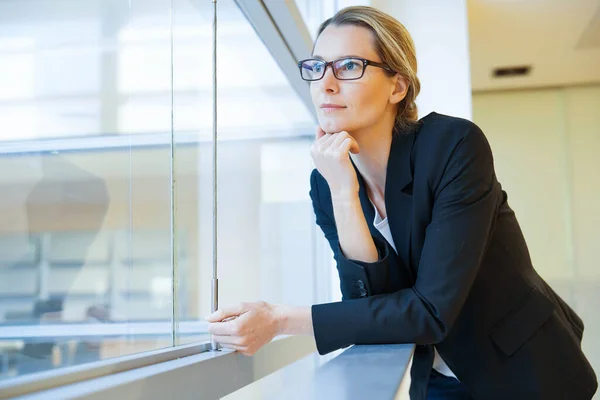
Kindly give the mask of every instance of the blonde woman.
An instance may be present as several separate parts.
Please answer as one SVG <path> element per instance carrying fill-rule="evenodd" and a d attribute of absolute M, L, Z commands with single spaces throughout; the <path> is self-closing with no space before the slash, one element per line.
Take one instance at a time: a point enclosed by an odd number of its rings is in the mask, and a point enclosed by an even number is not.
<path fill-rule="evenodd" d="M 311 58 L 299 62 L 301 77 L 309 82 L 319 121 L 312 153 L 316 168 L 311 175 L 311 196 L 317 222 L 335 253 L 344 301 L 301 308 L 263 303 L 246 303 L 209 315 L 209 330 L 222 345 L 251 355 L 278 334 L 313 334 L 320 355 L 353 344 L 411 343 L 417 344 L 411 371 L 411 399 L 590 399 L 597 389 L 597 379 L 580 347 L 584 328 L 581 319 L 544 281 L 533 268 L 520 227 L 495 174 L 492 153 L 483 132 L 471 121 L 433 113 L 418 120 L 415 100 L 420 90 L 414 44 L 405 27 L 392 17 L 371 7 L 348 7 L 321 24 Z"/>

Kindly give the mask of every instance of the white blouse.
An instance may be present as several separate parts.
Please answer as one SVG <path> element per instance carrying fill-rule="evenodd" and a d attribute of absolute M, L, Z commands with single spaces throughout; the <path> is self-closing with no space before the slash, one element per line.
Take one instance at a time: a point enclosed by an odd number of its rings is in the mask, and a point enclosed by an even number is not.
<path fill-rule="evenodd" d="M 372 201 L 371 202 L 375 210 L 375 216 L 373 224 L 375 228 L 379 231 L 391 246 L 397 254 L 396 249 L 390 229 L 387 217 L 385 219 L 381 219 L 381 217 L 378 212 L 377 207 L 376 208 Z M 457 378 L 455 375 L 441 357 L 438 352 L 434 345 L 434 355 L 433 368 L 437 371 L 446 376 Z"/>

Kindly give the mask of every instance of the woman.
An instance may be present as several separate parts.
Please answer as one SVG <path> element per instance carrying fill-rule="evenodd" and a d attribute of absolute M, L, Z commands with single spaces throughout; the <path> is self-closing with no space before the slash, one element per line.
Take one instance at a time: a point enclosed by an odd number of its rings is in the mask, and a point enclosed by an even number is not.
<path fill-rule="evenodd" d="M 278 334 L 314 334 L 320 355 L 352 344 L 413 343 L 417 344 L 411 371 L 411 399 L 591 399 L 598 382 L 580 347 L 584 323 L 534 270 L 517 220 L 495 175 L 491 150 L 480 128 L 466 120 L 432 113 L 418 121 L 415 100 L 420 90 L 414 45 L 404 26 L 388 15 L 369 7 L 348 7 L 321 25 L 311 58 L 298 63 L 303 78 L 311 82 L 311 96 L 318 113 L 319 125 L 311 152 L 316 166 L 311 176 L 311 197 L 317 222 L 332 247 L 338 267 L 344 301 L 301 308 L 263 303 L 247 303 L 209 315 L 209 330 L 222 345 L 250 355 Z M 227 322 L 218 322 L 230 317 L 239 317 Z"/>

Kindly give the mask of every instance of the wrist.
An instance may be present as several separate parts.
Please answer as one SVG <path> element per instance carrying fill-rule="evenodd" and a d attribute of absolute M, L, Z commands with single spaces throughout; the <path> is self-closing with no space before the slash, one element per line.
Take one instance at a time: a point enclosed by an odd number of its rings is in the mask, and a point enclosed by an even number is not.
<path fill-rule="evenodd" d="M 273 304 L 273 315 L 275 319 L 276 325 L 277 335 L 281 335 L 286 333 L 288 329 L 289 310 L 286 306 L 279 304 Z"/>
<path fill-rule="evenodd" d="M 342 191 L 331 192 L 332 203 L 337 204 L 345 204 L 354 202 L 359 201 L 359 194 L 358 190 L 354 191 L 355 190 L 340 190 Z"/>
<path fill-rule="evenodd" d="M 309 335 L 313 334 L 312 319 L 312 314 L 311 307 L 296 307 L 279 304 L 275 304 L 273 307 L 273 314 L 276 322 L 277 330 L 277 335 Z"/>

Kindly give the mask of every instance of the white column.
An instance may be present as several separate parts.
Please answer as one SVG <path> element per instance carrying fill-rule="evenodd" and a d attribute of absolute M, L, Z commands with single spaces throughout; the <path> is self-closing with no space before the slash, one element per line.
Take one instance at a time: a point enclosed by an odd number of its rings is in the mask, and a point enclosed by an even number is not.
<path fill-rule="evenodd" d="M 468 28 L 466 0 L 371 0 L 371 5 L 389 14 L 401 22 L 409 31 L 415 43 L 418 63 L 418 76 L 421 82 L 421 92 L 417 99 L 420 117 L 427 115 L 430 111 L 471 119 L 472 113 Z"/>

